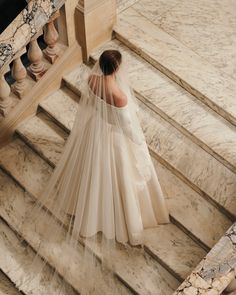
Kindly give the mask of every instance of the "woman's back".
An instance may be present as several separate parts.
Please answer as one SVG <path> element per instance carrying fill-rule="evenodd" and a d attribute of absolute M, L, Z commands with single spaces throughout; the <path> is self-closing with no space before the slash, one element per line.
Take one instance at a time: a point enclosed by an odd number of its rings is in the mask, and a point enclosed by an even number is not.
<path fill-rule="evenodd" d="M 107 77 L 105 76 L 91 75 L 89 78 L 89 86 L 93 93 L 97 96 L 104 100 L 107 104 L 113 105 L 117 107 L 122 107 L 126 106 L 128 102 L 128 98 L 118 86 L 116 82 L 114 74 L 111 78 L 111 76 Z"/>

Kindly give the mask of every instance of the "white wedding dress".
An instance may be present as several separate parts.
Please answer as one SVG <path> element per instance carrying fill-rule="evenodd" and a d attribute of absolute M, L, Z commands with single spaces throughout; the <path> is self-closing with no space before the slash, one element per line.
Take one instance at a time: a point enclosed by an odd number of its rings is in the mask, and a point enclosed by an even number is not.
<path fill-rule="evenodd" d="M 129 86 L 127 78 L 122 68 L 116 74 L 116 82 L 128 98 L 128 104 L 123 107 L 117 107 L 113 104 L 111 98 L 106 97 L 103 86 L 95 92 L 91 89 L 88 77 L 83 78 L 82 90 L 75 121 L 60 160 L 46 186 L 42 194 L 25 213 L 20 231 L 27 234 L 29 225 L 33 226 L 38 234 L 37 242 L 38 246 L 35 258 L 32 262 L 32 270 L 27 264 L 27 269 L 33 274 L 43 271 L 40 260 L 46 248 L 47 255 L 45 263 L 56 255 L 61 256 L 61 262 L 66 261 L 61 267 L 59 275 L 67 277 L 74 273 L 76 269 L 84 274 L 84 279 L 80 277 L 80 282 L 87 282 L 87 275 L 90 274 L 90 286 L 83 286 L 82 294 L 94 294 L 90 290 L 98 281 L 106 280 L 104 269 L 97 266 L 97 249 L 100 253 L 99 263 L 114 271 L 116 265 L 114 260 L 117 244 L 125 244 L 125 248 L 135 245 L 143 245 L 143 233 L 145 228 L 154 227 L 161 223 L 169 223 L 169 216 L 165 201 L 146 143 L 137 115 L 138 108 L 133 94 Z M 97 63 L 90 73 L 100 80 L 104 78 Z M 79 258 L 81 251 L 85 252 L 83 261 Z M 113 265 L 108 267 L 108 261 L 112 261 Z M 52 285 L 54 279 L 53 275 L 51 279 Z"/>
<path fill-rule="evenodd" d="M 97 109 L 98 114 L 94 115 L 92 106 L 91 111 L 91 118 L 89 118 L 82 136 L 82 140 L 84 147 L 81 158 L 84 159 L 76 169 L 87 176 L 91 181 L 86 183 L 83 187 L 83 191 L 76 197 L 77 206 L 75 222 L 81 229 L 81 235 L 85 237 L 91 236 L 100 231 L 109 239 L 113 238 L 122 243 L 129 241 L 132 245 L 142 244 L 142 233 L 145 228 L 154 227 L 161 223 L 169 223 L 169 218 L 163 194 L 155 171 L 146 145 L 140 137 L 138 132 L 136 133 L 132 125 L 132 120 L 129 111 L 129 104 L 124 107 L 116 107 L 107 103 L 102 99 L 97 96 L 90 90 L 89 101 L 96 101 Z M 96 156 L 90 164 L 91 153 L 87 148 L 90 144 L 91 137 L 89 135 L 92 129 L 96 129 L 95 139 L 93 144 L 96 151 Z M 104 103 L 107 112 L 105 119 L 100 121 L 100 124 L 107 125 L 96 127 L 99 115 Z M 119 123 L 123 132 L 120 131 L 116 124 L 116 118 L 119 118 Z M 102 186 L 101 174 L 106 184 Z M 100 202 L 102 197 L 103 203 Z M 102 132 L 105 128 L 106 132 Z"/>

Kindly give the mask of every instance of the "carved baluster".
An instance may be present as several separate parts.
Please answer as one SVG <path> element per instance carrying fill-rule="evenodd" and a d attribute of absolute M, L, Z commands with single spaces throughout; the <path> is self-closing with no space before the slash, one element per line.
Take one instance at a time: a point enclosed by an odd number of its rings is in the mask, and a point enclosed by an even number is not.
<path fill-rule="evenodd" d="M 39 34 L 36 35 L 36 36 L 31 39 L 29 48 L 28 53 L 28 57 L 31 63 L 31 64 L 27 69 L 29 74 L 34 80 L 38 81 L 43 75 L 46 71 L 45 66 L 42 60 L 43 54 L 41 49 L 38 44 L 37 39 Z"/>
<path fill-rule="evenodd" d="M 8 66 L 5 71 L 3 71 L 0 75 L 0 113 L 4 116 L 6 115 L 12 103 L 12 100 L 10 96 L 11 91 L 10 87 L 5 79 L 5 78 L 4 74 L 9 71 L 9 66 Z"/>
<path fill-rule="evenodd" d="M 44 53 L 45 58 L 51 63 L 54 63 L 57 58 L 58 58 L 59 54 L 59 50 L 57 44 L 57 40 L 58 42 L 59 35 L 56 29 L 54 24 L 54 20 L 60 16 L 60 12 L 58 10 L 49 20 L 49 22 L 45 25 L 44 32 L 44 40 L 47 45 L 48 45 L 46 49 L 43 51 Z"/>
<path fill-rule="evenodd" d="M 24 50 L 18 53 L 13 62 L 13 66 L 11 72 L 12 76 L 16 81 L 11 87 L 12 91 L 20 98 L 21 98 L 24 96 L 26 89 L 26 82 L 25 77 L 26 79 L 27 72 L 23 64 L 22 65 L 21 56 L 26 52 L 25 48 Z"/>

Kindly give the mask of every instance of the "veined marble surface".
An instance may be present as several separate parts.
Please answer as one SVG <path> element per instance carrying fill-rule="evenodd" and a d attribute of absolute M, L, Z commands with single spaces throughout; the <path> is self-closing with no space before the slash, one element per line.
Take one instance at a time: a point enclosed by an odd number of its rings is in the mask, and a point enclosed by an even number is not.
<path fill-rule="evenodd" d="M 174 271 L 176 275 L 180 280 L 184 280 L 194 267 L 204 256 L 205 251 L 195 242 L 175 225 L 173 224 L 169 224 L 167 225 L 161 225 L 155 228 L 145 230 L 145 247 L 155 256 L 162 260 L 162 263 L 166 265 Z"/>
<path fill-rule="evenodd" d="M 29 2 L 27 6 L 2 33 L 0 36 L 0 69 L 6 64 L 8 64 L 16 53 L 27 45 L 32 37 L 40 30 L 47 21 L 51 15 L 61 7 L 66 0 L 34 0 Z"/>
<path fill-rule="evenodd" d="M 235 100 L 236 86 L 236 81 L 221 70 L 217 68 L 167 33 L 141 15 L 136 10 L 131 7 L 124 11 L 118 15 L 118 22 L 115 28 L 118 38 L 122 39 L 127 44 L 147 60 L 174 80 L 200 99 L 230 121 L 236 124 L 236 104 Z"/>
<path fill-rule="evenodd" d="M 165 118 L 176 127 L 189 136 L 202 147 L 209 152 L 227 166 L 236 172 L 236 128 L 202 103 L 196 98 L 137 55 L 117 40 L 113 40 L 103 45 L 97 50 L 93 52 L 92 57 L 97 60 L 102 51 L 109 48 L 119 49 L 126 61 L 131 85 L 138 96 L 142 98 L 148 106 Z M 70 79 L 77 79 L 76 73 Z"/>
<path fill-rule="evenodd" d="M 224 0 L 220 1 L 212 0 L 194 0 L 190 1 L 186 0 L 139 0 L 131 7 L 156 25 L 175 38 L 180 41 L 195 52 L 217 67 L 221 69 L 236 80 L 236 54 L 235 50 L 236 46 L 236 2 L 233 0 Z"/>
<path fill-rule="evenodd" d="M 198 146 L 150 109 L 140 102 L 140 109 L 139 116 L 143 130 L 144 131 L 149 148 L 153 151 L 155 156 L 162 161 L 175 173 L 190 183 L 195 189 L 199 189 L 204 192 L 220 205 L 233 215 L 236 216 L 236 200 L 235 196 L 236 190 L 236 175 L 213 157 Z"/>
<path fill-rule="evenodd" d="M 223 291 L 229 284 L 235 276 L 236 270 L 236 222 L 226 233 L 200 263 L 187 279 L 181 285 L 173 295 L 190 295 L 194 294 L 205 295 L 220 295 Z"/>
<path fill-rule="evenodd" d="M 171 172 L 153 158 L 154 165 L 155 165 L 160 178 L 161 184 L 167 198 L 168 205 L 172 215 L 176 220 L 182 224 L 201 241 L 210 248 L 214 245 L 230 226 L 232 224 L 230 220 L 210 203 L 203 198 L 177 177 Z M 130 71 L 132 83 L 133 81 L 140 91 L 145 90 L 146 85 L 150 87 L 153 86 L 155 81 L 159 81 L 158 77 L 154 75 L 155 72 L 160 73 L 144 62 L 140 64 L 141 60 L 128 50 L 119 46 L 119 42 L 115 42 L 111 41 L 101 49 L 110 48 L 117 48 L 128 58 L 129 64 L 128 70 Z M 67 84 L 78 93 L 80 90 L 80 83 L 78 82 L 82 71 L 86 71 L 86 67 L 82 65 L 65 77 Z M 164 84 L 168 94 L 173 93 L 168 91 L 168 83 Z M 99 52 L 93 55 L 94 60 Z M 139 75 L 140 76 L 135 75 L 135 70 Z M 215 227 L 211 227 L 214 222 Z M 151 69 L 155 70 L 153 74 Z M 168 108 L 172 108 L 170 104 Z"/>

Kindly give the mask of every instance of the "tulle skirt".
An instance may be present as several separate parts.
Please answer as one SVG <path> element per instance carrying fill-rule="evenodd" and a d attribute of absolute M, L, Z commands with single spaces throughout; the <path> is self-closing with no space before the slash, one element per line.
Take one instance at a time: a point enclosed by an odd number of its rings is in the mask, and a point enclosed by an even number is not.
<path fill-rule="evenodd" d="M 71 197 L 71 201 L 69 213 L 74 216 L 74 223 L 73 227 L 77 229 L 82 237 L 90 237 L 101 231 L 107 239 L 114 239 L 121 243 L 129 243 L 133 245 L 138 245 L 143 243 L 143 230 L 146 228 L 154 227 L 160 224 L 169 222 L 169 216 L 164 197 L 153 165 L 148 150 L 146 146 L 140 146 L 129 138 L 117 130 L 114 125 L 103 122 L 107 126 L 96 126 L 94 119 L 92 117 L 87 123 L 81 139 L 82 144 L 80 150 L 80 160 L 76 168 L 75 176 L 78 180 L 77 184 L 81 188 Z M 143 166 L 140 168 L 140 161 L 136 161 L 140 156 L 143 160 Z M 93 137 L 93 147 L 89 140 Z"/>

